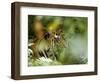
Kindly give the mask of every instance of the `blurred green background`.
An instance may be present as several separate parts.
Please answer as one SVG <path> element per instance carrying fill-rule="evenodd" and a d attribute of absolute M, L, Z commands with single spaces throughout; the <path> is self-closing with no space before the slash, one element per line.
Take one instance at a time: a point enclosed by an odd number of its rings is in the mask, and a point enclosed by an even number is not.
<path fill-rule="evenodd" d="M 42 23 L 44 27 L 47 31 L 51 30 L 58 27 L 55 27 L 59 24 L 61 25 L 62 33 L 62 34 L 64 38 L 65 44 L 67 46 L 66 48 L 62 48 L 59 46 L 54 49 L 56 53 L 56 54 L 60 54 L 57 56 L 57 61 L 54 61 L 51 63 L 44 64 L 47 62 L 43 63 L 40 63 L 42 62 L 37 60 L 35 61 L 30 57 L 31 55 L 28 56 L 28 65 L 30 66 L 34 65 L 32 66 L 45 65 L 64 65 L 79 64 L 86 64 L 88 61 L 88 49 L 87 42 L 88 44 L 87 38 L 88 38 L 87 34 L 88 30 L 88 18 L 86 17 L 68 17 L 52 16 L 42 16 L 28 15 L 28 40 L 30 40 L 34 38 L 35 38 L 35 33 L 33 28 L 34 28 L 32 24 L 33 24 L 33 22 L 36 18 L 40 20 Z"/>

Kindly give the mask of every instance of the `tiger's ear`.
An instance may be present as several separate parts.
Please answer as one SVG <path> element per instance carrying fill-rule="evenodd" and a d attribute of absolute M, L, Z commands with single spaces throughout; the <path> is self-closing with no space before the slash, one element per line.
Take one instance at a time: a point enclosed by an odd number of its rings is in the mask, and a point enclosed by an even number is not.
<path fill-rule="evenodd" d="M 47 31 L 44 35 L 44 38 L 47 39 L 50 37 L 50 33 L 48 32 Z"/>

